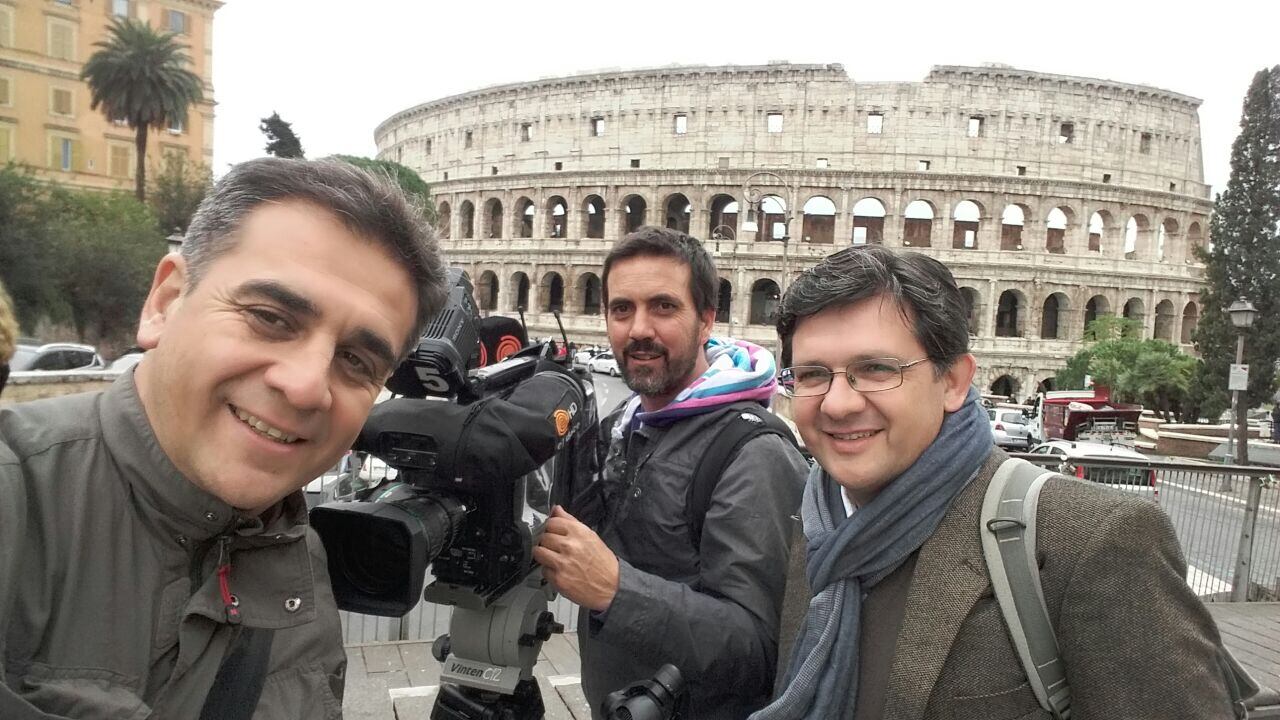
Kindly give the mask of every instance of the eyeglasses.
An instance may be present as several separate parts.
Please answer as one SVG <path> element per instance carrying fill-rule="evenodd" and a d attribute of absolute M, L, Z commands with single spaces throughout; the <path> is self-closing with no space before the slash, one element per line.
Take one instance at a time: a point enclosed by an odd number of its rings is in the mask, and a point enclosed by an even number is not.
<path fill-rule="evenodd" d="M 863 393 L 886 391 L 903 385 L 903 371 L 928 360 L 928 357 L 905 363 L 895 358 L 877 358 L 855 361 L 839 372 L 822 366 L 794 366 L 783 369 L 779 376 L 779 382 L 786 395 L 793 397 L 821 396 L 829 392 L 834 374 L 844 374 L 851 388 Z"/>

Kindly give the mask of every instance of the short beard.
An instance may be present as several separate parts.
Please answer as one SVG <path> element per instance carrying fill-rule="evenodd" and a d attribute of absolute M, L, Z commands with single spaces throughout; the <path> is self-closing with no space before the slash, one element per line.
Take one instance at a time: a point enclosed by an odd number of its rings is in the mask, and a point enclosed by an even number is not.
<path fill-rule="evenodd" d="M 653 341 L 629 342 L 621 356 L 619 365 L 623 380 L 630 390 L 643 397 L 662 397 L 671 396 L 682 390 L 690 380 L 689 376 L 696 365 L 698 354 L 704 352 L 703 347 L 697 343 L 697 327 L 691 340 L 695 350 L 686 357 L 673 358 L 667 348 Z M 661 367 L 646 367 L 638 372 L 630 367 L 628 355 L 632 351 L 653 352 L 661 352 L 664 363 Z"/>

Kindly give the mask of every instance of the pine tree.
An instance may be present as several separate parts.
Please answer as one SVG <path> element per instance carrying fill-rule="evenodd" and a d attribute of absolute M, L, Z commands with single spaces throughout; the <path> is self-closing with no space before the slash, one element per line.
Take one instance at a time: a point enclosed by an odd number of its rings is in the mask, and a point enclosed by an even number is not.
<path fill-rule="evenodd" d="M 1256 73 L 1242 108 L 1241 130 L 1232 147 L 1231 174 L 1226 190 L 1217 196 L 1210 224 L 1211 249 L 1198 252 L 1205 264 L 1208 287 L 1202 295 L 1202 317 L 1193 339 L 1205 363 L 1196 377 L 1194 395 L 1204 415 L 1215 418 L 1230 403 L 1226 390 L 1229 365 L 1235 362 L 1236 331 L 1226 310 L 1239 297 L 1252 302 L 1258 312 L 1251 330 L 1246 332 L 1244 363 L 1249 365 L 1249 389 L 1241 398 L 1246 409 L 1271 399 L 1280 349 L 1280 65 Z"/>
<path fill-rule="evenodd" d="M 277 112 L 273 112 L 271 116 L 261 119 L 260 129 L 269 140 L 265 148 L 267 153 L 282 158 L 295 158 L 300 159 L 306 157 L 299 138 L 292 129 L 291 124 L 282 120 Z"/>

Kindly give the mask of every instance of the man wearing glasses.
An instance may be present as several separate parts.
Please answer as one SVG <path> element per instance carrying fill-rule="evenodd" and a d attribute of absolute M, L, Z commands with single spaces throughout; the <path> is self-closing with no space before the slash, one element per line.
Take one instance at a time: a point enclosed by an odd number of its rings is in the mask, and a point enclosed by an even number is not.
<path fill-rule="evenodd" d="M 781 303 L 777 328 L 783 340 L 781 383 L 792 400 L 794 420 L 818 463 L 807 480 L 801 511 L 807 543 L 807 592 L 798 593 L 797 614 L 784 607 L 783 644 L 796 635 L 782 694 L 753 718 L 1049 718 L 1037 702 L 1002 619 L 983 557 L 978 520 L 985 490 L 1006 455 L 994 447 L 988 421 L 973 387 L 976 359 L 969 353 L 965 303 L 949 270 L 931 257 L 868 246 L 835 252 L 792 284 Z M 1217 655 L 1220 638 L 1211 618 L 1183 580 L 1187 568 L 1171 525 L 1156 504 L 1057 475 L 1046 483 L 1039 500 L 1037 554 L 1048 612 L 1053 623 L 1072 694 L 1072 718 L 1233 718 Z"/>

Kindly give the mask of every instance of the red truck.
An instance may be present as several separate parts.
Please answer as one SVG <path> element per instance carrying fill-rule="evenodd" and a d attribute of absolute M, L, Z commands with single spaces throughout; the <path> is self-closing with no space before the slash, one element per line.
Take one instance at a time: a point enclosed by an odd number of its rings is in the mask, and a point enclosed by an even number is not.
<path fill-rule="evenodd" d="M 1092 389 L 1080 390 L 1050 391 L 1040 394 L 1033 405 L 1032 431 L 1041 442 L 1052 439 L 1091 441 L 1132 446 L 1138 435 L 1138 421 L 1143 409 L 1141 405 L 1115 402 L 1111 401 L 1109 387 L 1097 386 Z"/>

